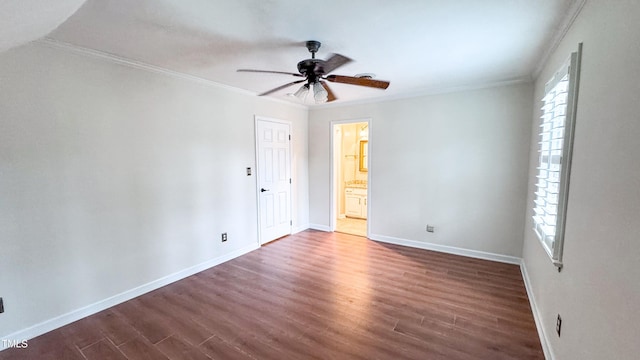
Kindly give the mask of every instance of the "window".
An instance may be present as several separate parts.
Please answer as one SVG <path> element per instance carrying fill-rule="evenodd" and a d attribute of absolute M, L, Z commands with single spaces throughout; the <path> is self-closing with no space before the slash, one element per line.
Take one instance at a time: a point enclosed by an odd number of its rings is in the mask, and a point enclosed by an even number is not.
<path fill-rule="evenodd" d="M 543 100 L 542 113 L 538 136 L 538 153 L 539 157 L 533 209 L 533 227 L 543 246 L 555 265 L 560 269 L 562 265 L 562 254 L 564 238 L 564 230 L 569 184 L 569 176 L 571 160 L 579 78 L 579 72 L 582 44 L 579 44 L 578 52 L 574 53 L 545 86 L 545 94 Z"/>

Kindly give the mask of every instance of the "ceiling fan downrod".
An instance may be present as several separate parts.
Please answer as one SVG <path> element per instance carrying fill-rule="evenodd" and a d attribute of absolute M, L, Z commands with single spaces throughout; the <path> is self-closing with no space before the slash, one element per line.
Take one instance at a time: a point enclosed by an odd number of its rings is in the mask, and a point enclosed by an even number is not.
<path fill-rule="evenodd" d="M 321 45 L 322 44 L 318 41 L 312 40 L 308 40 L 310 41 L 306 41 L 306 46 L 309 52 L 311 52 L 312 55 L 312 59 L 315 59 L 315 54 L 319 49 Z"/>

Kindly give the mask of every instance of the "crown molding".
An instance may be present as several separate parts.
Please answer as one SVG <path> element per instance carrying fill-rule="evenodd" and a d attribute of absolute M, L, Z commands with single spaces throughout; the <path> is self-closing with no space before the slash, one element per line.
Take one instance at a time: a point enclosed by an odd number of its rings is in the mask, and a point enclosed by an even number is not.
<path fill-rule="evenodd" d="M 364 99 L 346 100 L 342 102 L 319 104 L 305 104 L 295 103 L 272 97 L 263 97 L 262 99 L 272 102 L 282 104 L 296 108 L 309 110 L 351 106 L 394 101 L 419 97 L 492 88 L 532 82 L 533 78 L 529 76 L 505 80 L 445 87 L 420 88 L 391 95 L 383 95 Z M 102 60 L 136 69 L 155 73 L 200 84 L 206 86 L 225 90 L 244 95 L 257 96 L 257 93 L 213 81 L 196 76 L 175 71 L 101 51 L 76 45 L 51 38 L 46 37 L 34 42 L 50 47 Z M 587 0 L 576 0 L 581 3 Z"/>
<path fill-rule="evenodd" d="M 196 76 L 171 70 L 161 67 L 130 59 L 122 57 L 109 53 L 76 45 L 51 38 L 46 37 L 35 41 L 37 43 L 53 48 L 78 54 L 84 56 L 103 60 L 136 69 L 155 73 L 200 84 L 208 87 L 212 87 L 229 91 L 240 94 L 252 96 L 257 96 L 257 93 L 213 81 Z M 272 102 L 283 104 L 297 108 L 308 110 L 308 106 L 294 103 L 271 97 L 263 97 L 262 99 Z"/>
<path fill-rule="evenodd" d="M 534 80 L 529 76 L 500 81 L 487 82 L 463 85 L 447 87 L 433 88 L 424 88 L 406 92 L 399 93 L 391 95 L 348 101 L 337 103 L 327 103 L 316 105 L 311 105 L 309 110 L 332 108 L 366 104 L 388 102 L 419 97 L 461 92 L 479 90 L 513 85 L 530 83 Z"/>
<path fill-rule="evenodd" d="M 546 64 L 553 53 L 557 48 L 566 35 L 586 3 L 587 0 L 574 0 L 570 5 L 558 28 L 551 41 L 544 52 L 537 65 L 534 69 L 531 75 L 532 79 L 537 79 Z"/>

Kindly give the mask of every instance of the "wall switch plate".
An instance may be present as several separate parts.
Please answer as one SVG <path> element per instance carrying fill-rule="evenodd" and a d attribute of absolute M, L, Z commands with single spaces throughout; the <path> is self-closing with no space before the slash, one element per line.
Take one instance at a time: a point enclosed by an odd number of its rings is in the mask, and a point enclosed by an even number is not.
<path fill-rule="evenodd" d="M 427 225 L 426 227 L 426 231 L 429 232 L 433 233 L 434 231 L 434 226 L 430 225 Z"/>
<path fill-rule="evenodd" d="M 560 314 L 557 315 L 556 327 L 556 331 L 559 337 L 560 337 L 561 333 L 561 329 L 562 321 Z"/>
<path fill-rule="evenodd" d="M 4 311 L 3 299 L 4 298 L 0 297 L 0 313 L 3 313 Z"/>
<path fill-rule="evenodd" d="M 222 242 L 226 242 L 228 238 L 226 231 L 225 233 L 222 233 L 221 238 Z"/>

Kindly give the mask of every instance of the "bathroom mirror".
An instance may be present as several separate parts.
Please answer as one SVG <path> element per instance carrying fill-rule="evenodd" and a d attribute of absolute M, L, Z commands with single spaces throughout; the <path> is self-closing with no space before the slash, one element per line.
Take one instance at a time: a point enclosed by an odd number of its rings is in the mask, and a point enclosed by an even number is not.
<path fill-rule="evenodd" d="M 360 140 L 359 159 L 359 171 L 362 172 L 367 172 L 368 170 L 368 140 Z"/>

